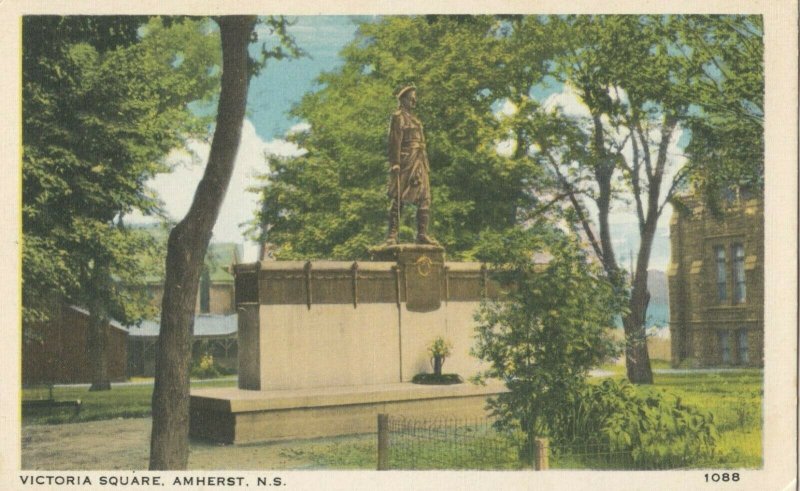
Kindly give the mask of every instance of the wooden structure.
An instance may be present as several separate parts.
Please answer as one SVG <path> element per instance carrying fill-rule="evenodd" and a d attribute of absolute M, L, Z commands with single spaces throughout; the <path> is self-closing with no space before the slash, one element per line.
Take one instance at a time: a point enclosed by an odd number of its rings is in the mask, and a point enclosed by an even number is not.
<path fill-rule="evenodd" d="M 193 359 L 197 360 L 206 353 L 212 355 L 216 364 L 226 370 L 235 371 L 237 367 L 238 350 L 237 327 L 237 315 L 199 315 L 195 317 L 193 345 Z M 155 368 L 155 349 L 160 327 L 157 321 L 145 321 L 138 327 L 131 327 L 128 345 L 128 371 L 131 376 L 153 376 Z"/>
<path fill-rule="evenodd" d="M 92 367 L 87 344 L 89 325 L 89 312 L 74 305 L 61 304 L 48 322 L 32 324 L 22 346 L 22 385 L 51 384 L 90 383 L 92 378 Z M 128 338 L 128 329 L 112 319 L 107 326 L 108 376 L 111 381 L 122 381 L 127 379 L 127 369 L 126 365 Z"/>

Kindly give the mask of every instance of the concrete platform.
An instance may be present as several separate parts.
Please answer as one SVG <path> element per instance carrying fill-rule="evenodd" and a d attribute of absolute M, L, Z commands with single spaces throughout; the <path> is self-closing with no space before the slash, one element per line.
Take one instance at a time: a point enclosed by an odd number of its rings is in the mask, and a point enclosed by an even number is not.
<path fill-rule="evenodd" d="M 435 386 L 406 383 L 266 391 L 243 390 L 236 388 L 213 388 L 191 390 L 191 402 L 190 435 L 194 438 L 209 440 L 221 443 L 240 443 L 299 438 L 312 438 L 376 432 L 376 414 L 383 413 L 426 419 L 438 417 L 473 418 L 486 416 L 486 398 L 507 391 L 502 384 L 496 383 L 479 386 L 468 383 L 445 386 Z"/>

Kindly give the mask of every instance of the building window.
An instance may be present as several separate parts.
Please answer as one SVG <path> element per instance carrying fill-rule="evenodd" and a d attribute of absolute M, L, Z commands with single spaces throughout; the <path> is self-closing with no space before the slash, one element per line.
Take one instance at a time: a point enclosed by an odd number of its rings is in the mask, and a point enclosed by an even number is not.
<path fill-rule="evenodd" d="M 746 364 L 749 362 L 748 351 L 748 342 L 747 331 L 748 330 L 744 329 L 739 330 L 737 335 L 738 359 L 739 364 Z"/>
<path fill-rule="evenodd" d="M 734 286 L 734 297 L 735 303 L 744 303 L 746 296 L 745 269 L 745 259 L 744 248 L 742 244 L 733 244 L 733 254 L 734 264 L 733 268 Z"/>
<path fill-rule="evenodd" d="M 720 302 L 727 300 L 727 286 L 726 265 L 725 248 L 722 246 L 717 246 L 714 248 L 715 252 L 715 258 L 717 282 L 717 295 Z"/>
<path fill-rule="evenodd" d="M 730 337 L 728 331 L 723 330 L 718 332 L 718 337 L 721 356 L 721 362 L 726 365 L 731 363 L 731 354 Z"/>

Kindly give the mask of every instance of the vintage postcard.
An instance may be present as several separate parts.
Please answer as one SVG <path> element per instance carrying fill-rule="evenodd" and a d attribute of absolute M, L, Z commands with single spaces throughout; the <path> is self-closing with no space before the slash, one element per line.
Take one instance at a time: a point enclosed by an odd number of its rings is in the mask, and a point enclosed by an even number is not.
<path fill-rule="evenodd" d="M 798 114 L 797 5 L 792 1 L 563 2 L 305 2 L 284 6 L 260 2 L 0 2 L 8 69 L 3 72 L 4 268 L 1 483 L 7 489 L 460 489 L 797 489 Z"/>

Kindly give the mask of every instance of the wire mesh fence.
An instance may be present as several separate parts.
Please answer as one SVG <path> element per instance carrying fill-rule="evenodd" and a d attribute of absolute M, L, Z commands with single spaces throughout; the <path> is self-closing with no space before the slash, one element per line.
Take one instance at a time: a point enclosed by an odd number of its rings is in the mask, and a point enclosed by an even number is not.
<path fill-rule="evenodd" d="M 515 430 L 504 431 L 498 430 L 492 418 L 459 419 L 447 418 L 416 419 L 392 415 L 379 415 L 378 434 L 378 469 L 439 470 L 453 469 L 494 470 L 537 469 L 646 470 L 688 468 L 695 464 L 688 455 L 673 451 L 662 455 L 646 455 L 633 449 L 612 449 L 609 444 L 578 442 L 552 442 L 543 438 L 527 439 L 523 431 Z"/>
<path fill-rule="evenodd" d="M 684 454 L 666 454 L 653 458 L 628 449 L 613 450 L 606 444 L 590 444 L 579 442 L 548 444 L 548 453 L 549 465 L 551 469 L 631 470 L 655 470 L 678 469 L 690 467 L 693 462 Z"/>
<path fill-rule="evenodd" d="M 494 429 L 491 420 L 484 418 L 469 419 L 437 418 L 423 420 L 406 418 L 391 415 L 388 419 L 388 469 L 514 469 L 522 467 L 517 448 L 512 439 Z"/>

